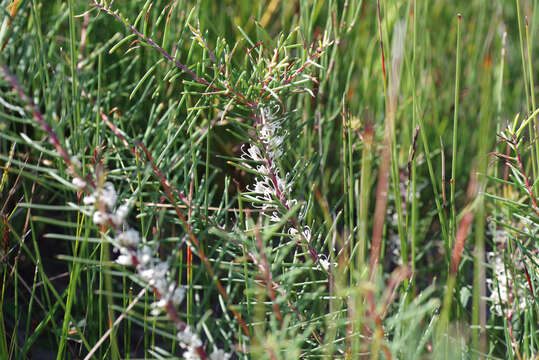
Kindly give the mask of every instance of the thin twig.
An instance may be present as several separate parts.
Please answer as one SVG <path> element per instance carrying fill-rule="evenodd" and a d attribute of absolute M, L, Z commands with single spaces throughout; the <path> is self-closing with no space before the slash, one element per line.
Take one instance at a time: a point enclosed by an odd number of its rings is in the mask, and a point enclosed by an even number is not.
<path fill-rule="evenodd" d="M 125 318 L 127 314 L 137 303 L 146 292 L 147 288 L 143 288 L 137 295 L 125 310 L 114 322 L 98 341 L 95 344 L 83 360 L 90 360 L 93 355 L 109 336 L 116 326 L 118 326 L 121 321 Z"/>

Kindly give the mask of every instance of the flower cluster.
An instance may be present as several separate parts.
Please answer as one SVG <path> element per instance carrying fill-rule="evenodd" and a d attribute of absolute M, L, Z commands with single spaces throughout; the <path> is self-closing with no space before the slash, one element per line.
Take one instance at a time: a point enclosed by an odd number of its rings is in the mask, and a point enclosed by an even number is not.
<path fill-rule="evenodd" d="M 169 280 L 170 271 L 168 262 L 159 260 L 153 256 L 154 251 L 150 246 L 143 244 L 139 232 L 129 227 L 125 221 L 129 211 L 129 204 L 123 204 L 115 208 L 118 196 L 112 182 L 106 182 L 82 200 L 85 205 L 91 205 L 97 208 L 92 215 L 93 222 L 99 225 L 108 224 L 114 229 L 117 235 L 113 242 L 116 251 L 120 253 L 116 261 L 119 264 L 127 266 L 135 266 L 140 277 L 159 294 L 159 300 L 152 305 L 152 314 L 156 315 L 170 303 L 178 306 L 183 300 L 186 290 L 181 286 L 177 286 L 173 281 Z M 85 185 L 78 179 L 72 182 L 79 189 Z"/>
<path fill-rule="evenodd" d="M 491 305 L 490 310 L 499 316 L 508 315 L 517 309 L 522 310 L 526 308 L 526 300 L 525 291 L 519 286 L 519 282 L 514 280 L 516 275 L 504 260 L 504 253 L 499 250 L 504 248 L 509 236 L 505 230 L 490 229 L 493 236 L 493 241 L 496 246 L 493 252 L 487 252 L 487 260 L 492 268 L 492 277 L 486 280 L 490 292 L 489 299 Z M 523 265 L 520 261 L 516 261 L 514 265 L 517 269 Z M 514 298 L 517 294 L 517 299 Z"/>
<path fill-rule="evenodd" d="M 280 172 L 272 158 L 268 156 L 269 162 L 262 156 L 261 151 L 256 145 L 252 144 L 242 156 L 243 160 L 252 160 L 258 163 L 255 168 L 258 174 L 256 181 L 253 187 L 248 187 L 249 191 L 255 194 L 251 199 L 263 203 L 259 207 L 270 217 L 271 221 L 276 222 L 280 221 L 280 205 L 284 206 L 287 210 L 296 203 L 287 199 L 286 194 L 290 191 L 291 184 L 280 176 Z M 252 168 L 251 165 L 246 163 L 245 166 Z"/>
<path fill-rule="evenodd" d="M 279 134 L 281 130 L 281 122 L 267 109 L 263 109 L 261 113 L 262 122 L 259 129 L 259 146 L 253 143 L 249 145 L 247 151 L 243 150 L 242 160 L 253 161 L 258 165 L 253 166 L 250 162 L 245 162 L 244 166 L 256 170 L 257 174 L 256 181 L 253 187 L 248 187 L 249 191 L 255 194 L 251 199 L 262 204 L 259 207 L 269 216 L 271 221 L 276 222 L 280 221 L 282 211 L 281 206 L 288 211 L 297 201 L 288 199 L 288 195 L 291 189 L 292 183 L 287 180 L 289 174 L 283 177 L 277 164 L 277 159 L 282 155 L 282 151 L 280 147 L 285 137 Z"/>
<path fill-rule="evenodd" d="M 489 297 L 491 304 L 490 310 L 500 316 L 507 315 L 509 311 L 513 311 L 512 306 L 514 305 L 517 309 L 522 310 L 526 308 L 526 300 L 524 291 L 513 281 L 513 277 L 509 269 L 504 262 L 503 256 L 494 252 L 490 252 L 487 254 L 488 260 L 492 267 L 492 278 L 487 280 L 487 284 L 491 293 Z M 518 302 L 515 303 L 514 290 L 518 295 Z"/>
<path fill-rule="evenodd" d="M 200 355 L 199 350 L 202 346 L 202 342 L 196 333 L 195 334 L 189 326 L 185 326 L 185 328 L 177 333 L 177 337 L 179 341 L 180 347 L 187 350 L 183 353 L 184 360 L 196 360 L 200 359 Z M 215 348 L 208 358 L 211 360 L 229 360 L 233 356 L 229 353 L 226 353 L 224 350 Z"/>
<path fill-rule="evenodd" d="M 81 178 L 75 177 L 72 182 L 75 188 L 80 191 L 92 189 L 91 193 L 84 197 L 83 202 L 86 206 L 91 206 L 91 217 L 96 225 L 107 225 L 114 230 L 116 236 L 112 241 L 115 251 L 120 253 L 115 263 L 126 266 L 132 266 L 136 268 L 139 277 L 152 288 L 157 295 L 158 300 L 152 304 L 152 315 L 156 316 L 163 311 L 167 312 L 173 318 L 178 329 L 177 337 L 180 345 L 185 350 L 183 355 L 185 359 L 193 360 L 198 359 L 227 360 L 232 356 L 220 349 L 214 349 L 213 353 L 207 356 L 200 338 L 192 331 L 190 327 L 178 319 L 175 309 L 183 300 L 185 296 L 185 288 L 174 281 L 170 278 L 170 266 L 168 261 L 162 261 L 154 256 L 155 251 L 142 240 L 139 232 L 127 225 L 126 218 L 129 212 L 129 204 L 123 204 L 116 207 L 118 196 L 113 184 L 106 181 L 102 186 L 95 188 Z"/>
<path fill-rule="evenodd" d="M 245 196 L 256 204 L 272 222 L 276 223 L 280 222 L 284 213 L 288 211 L 298 202 L 294 199 L 290 199 L 290 193 L 293 184 L 288 173 L 283 177 L 277 163 L 283 152 L 281 146 L 287 133 L 282 130 L 282 120 L 277 116 L 279 108 L 263 107 L 260 112 L 258 127 L 258 144 L 253 143 L 249 144 L 246 150 L 242 149 L 243 167 L 255 170 L 257 174 L 254 185 L 247 188 L 251 194 Z M 292 219 L 288 233 L 299 242 L 303 242 L 308 248 L 314 262 L 320 264 L 327 272 L 330 264 L 327 258 L 321 258 L 313 249 L 311 243 L 311 230 L 309 226 L 303 226 L 303 230 L 296 220 Z"/>

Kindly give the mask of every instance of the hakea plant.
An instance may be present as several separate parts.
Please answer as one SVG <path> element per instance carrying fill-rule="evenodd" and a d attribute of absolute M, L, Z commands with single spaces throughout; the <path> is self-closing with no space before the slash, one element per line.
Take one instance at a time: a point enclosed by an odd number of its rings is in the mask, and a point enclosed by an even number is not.
<path fill-rule="evenodd" d="M 216 348 L 209 355 L 200 337 L 184 322 L 180 318 L 176 308 L 183 301 L 186 290 L 184 286 L 178 285 L 171 275 L 170 260 L 161 261 L 156 255 L 156 250 L 143 241 L 138 231 L 128 226 L 126 219 L 129 213 L 130 202 L 118 205 L 118 195 L 112 183 L 97 175 L 93 179 L 83 177 L 80 163 L 69 157 L 50 126 L 46 123 L 34 104 L 24 93 L 14 77 L 8 75 L 8 79 L 27 103 L 31 105 L 36 120 L 49 136 L 49 138 L 66 164 L 72 177 L 72 184 L 80 193 L 84 193 L 82 209 L 100 229 L 103 234 L 114 233 L 113 237 L 105 236 L 119 255 L 116 260 L 117 264 L 134 268 L 138 277 L 152 289 L 157 299 L 152 305 L 152 314 L 157 315 L 161 312 L 165 312 L 177 329 L 176 337 L 181 347 L 185 350 L 182 356 L 187 359 L 229 359 L 232 355 Z M 273 223 L 279 223 L 285 215 L 294 210 L 298 202 L 291 197 L 293 182 L 289 174 L 283 175 L 278 165 L 279 160 L 283 154 L 283 144 L 286 133 L 282 128 L 282 118 L 278 116 L 281 108 L 262 105 L 256 100 L 247 99 L 232 89 L 229 95 L 234 97 L 238 103 L 248 105 L 253 111 L 253 117 L 256 123 L 256 134 L 242 155 L 244 166 L 257 172 L 256 180 L 246 196 L 258 204 Z M 303 216 L 289 218 L 287 223 L 289 235 L 306 248 L 315 265 L 326 272 L 330 271 L 330 263 L 326 255 L 317 253 L 312 243 L 311 227 L 303 223 Z M 197 82 L 217 90 L 216 86 L 191 71 L 151 40 L 129 25 L 128 29 L 143 42 L 155 48 L 166 58 Z M 293 82 L 331 43 L 325 38 L 307 60 L 296 69 L 289 67 L 280 75 L 282 84 L 294 86 Z M 110 10 L 107 6 L 94 2 L 95 7 L 111 15 L 118 20 L 127 25 L 126 21 L 116 12 Z M 274 70 L 264 78 L 264 88 L 274 93 L 269 87 L 270 79 L 278 76 Z M 269 267 L 253 259 L 263 271 L 267 272 Z M 269 276 L 268 286 L 273 288 L 274 284 Z"/>
<path fill-rule="evenodd" d="M 140 32 L 133 26 L 117 11 L 112 10 L 108 5 L 92 0 L 94 7 L 108 14 L 126 26 L 133 35 L 140 41 L 157 50 L 165 58 L 190 77 L 196 82 L 209 88 L 217 93 L 221 93 L 226 88 L 226 97 L 232 97 L 239 104 L 245 105 L 254 111 L 253 115 L 256 121 L 257 131 L 254 141 L 243 153 L 242 158 L 247 161 L 243 166 L 256 171 L 258 175 L 254 188 L 248 188 L 253 194 L 250 199 L 256 202 L 263 202 L 262 209 L 269 217 L 272 222 L 278 222 L 283 214 L 290 211 L 297 202 L 289 197 L 292 184 L 287 175 L 283 177 L 280 173 L 277 163 L 283 152 L 281 148 L 284 138 L 281 132 L 281 120 L 277 115 L 280 109 L 262 105 L 258 100 L 248 99 L 240 92 L 232 88 L 227 78 L 220 86 L 197 75 L 184 64 L 168 53 L 154 41 Z M 306 60 L 296 68 L 290 66 L 286 57 L 278 62 L 279 52 L 276 48 L 273 58 L 268 64 L 268 71 L 261 80 L 262 84 L 261 95 L 270 94 L 275 97 L 280 90 L 269 86 L 275 79 L 279 86 L 297 86 L 303 81 L 297 81 L 300 75 L 304 73 L 309 66 L 318 66 L 314 61 L 321 56 L 325 49 L 333 44 L 325 33 L 317 48 L 316 46 Z M 292 218 L 289 234 L 296 239 L 307 248 L 313 261 L 328 272 L 330 263 L 325 255 L 317 253 L 311 243 L 311 228 L 306 225 L 302 226 L 301 221 Z M 189 25 L 195 41 L 207 51 L 213 64 L 218 64 L 218 60 L 206 43 L 199 30 Z M 251 160 L 258 164 L 254 169 L 250 164 Z M 310 92 L 307 88 L 301 88 L 305 91 Z"/>
<path fill-rule="evenodd" d="M 176 308 L 183 300 L 185 296 L 185 287 L 177 284 L 171 276 L 170 260 L 163 261 L 154 256 L 157 251 L 143 241 L 138 231 L 129 227 L 126 220 L 129 213 L 129 202 L 117 206 L 118 200 L 118 195 L 112 182 L 97 181 L 101 178 L 101 171 L 95 171 L 95 179 L 82 177 L 82 165 L 76 157 L 68 155 L 68 151 L 62 146 L 55 132 L 45 120 L 35 104 L 24 92 L 17 79 L 11 74 L 7 68 L 3 68 L 4 75 L 28 106 L 38 124 L 47 134 L 51 143 L 55 148 L 67 167 L 67 171 L 72 177 L 72 185 L 78 192 L 87 194 L 83 199 L 84 211 L 90 216 L 94 224 L 99 225 L 103 233 L 110 229 L 117 235 L 110 240 L 116 251 L 120 254 L 116 260 L 116 264 L 135 267 L 139 278 L 151 288 L 158 300 L 152 304 L 152 315 L 157 315 L 164 311 L 173 322 L 177 330 L 176 336 L 180 345 L 184 350 L 183 357 L 188 360 L 204 359 L 217 360 L 229 360 L 232 355 L 216 347 L 210 355 L 206 352 L 203 342 L 190 326 L 181 320 Z"/>

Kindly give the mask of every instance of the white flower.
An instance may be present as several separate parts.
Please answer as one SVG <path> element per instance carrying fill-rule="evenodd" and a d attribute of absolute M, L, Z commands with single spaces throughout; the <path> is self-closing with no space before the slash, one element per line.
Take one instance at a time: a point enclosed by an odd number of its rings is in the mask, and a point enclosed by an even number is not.
<path fill-rule="evenodd" d="M 152 316 L 156 316 L 160 315 L 160 314 L 162 310 L 163 309 L 156 307 L 154 307 L 154 303 L 151 304 L 152 310 L 151 309 L 150 313 Z"/>
<path fill-rule="evenodd" d="M 309 227 L 307 226 L 305 226 L 303 231 L 302 233 L 305 239 L 309 244 L 311 240 L 311 231 Z"/>
<path fill-rule="evenodd" d="M 144 269 L 139 272 L 140 276 L 150 285 L 154 286 L 154 285 L 162 283 L 162 281 L 166 279 L 166 276 L 169 270 L 168 263 L 164 262 L 160 262 L 147 269 Z"/>
<path fill-rule="evenodd" d="M 119 206 L 115 213 L 111 217 L 114 224 L 118 226 L 124 223 L 125 219 L 127 216 L 129 212 L 129 206 L 126 204 L 122 204 L 124 205 Z"/>
<path fill-rule="evenodd" d="M 251 144 L 247 150 L 247 152 L 244 151 L 242 147 L 242 150 L 244 155 L 244 159 L 248 158 L 255 161 L 263 161 L 262 156 L 260 150 L 257 146 Z"/>
<path fill-rule="evenodd" d="M 91 194 L 92 195 L 86 195 L 88 196 L 84 197 L 83 202 L 85 205 L 90 205 L 95 203 L 96 202 L 96 198 L 95 195 Z"/>
<path fill-rule="evenodd" d="M 256 171 L 262 175 L 266 176 L 270 175 L 270 170 L 264 165 L 259 165 L 258 167 L 257 165 Z"/>
<path fill-rule="evenodd" d="M 312 242 L 311 241 L 311 231 L 309 227 L 305 226 L 302 232 L 300 237 L 299 232 L 296 228 L 293 228 L 293 227 L 289 229 L 289 234 L 295 237 L 297 241 L 305 241 L 308 243 Z"/>
<path fill-rule="evenodd" d="M 160 277 L 162 278 L 155 279 L 152 285 L 162 296 L 170 297 L 167 292 L 168 283 L 166 278 L 164 277 Z"/>
<path fill-rule="evenodd" d="M 118 258 L 116 259 L 116 263 L 120 264 L 121 265 L 130 266 L 134 265 L 133 258 L 134 257 L 132 252 L 127 248 L 123 247 L 119 247 L 120 254 Z"/>
<path fill-rule="evenodd" d="M 141 269 L 139 272 L 140 277 L 145 280 L 145 281 L 151 285 L 155 284 L 156 280 L 156 273 L 154 269 L 153 268 L 150 268 L 146 269 Z"/>
<path fill-rule="evenodd" d="M 173 282 L 167 286 L 167 281 L 164 277 L 155 281 L 154 287 L 160 295 L 160 299 L 156 302 L 152 303 L 151 306 L 153 309 L 151 313 L 155 316 L 165 309 L 170 302 L 175 305 L 179 305 L 183 301 L 185 294 L 185 289 L 181 286 L 176 286 Z M 146 277 L 146 274 L 142 275 L 141 273 L 141 277 Z M 155 272 L 151 273 L 155 275 Z"/>
<path fill-rule="evenodd" d="M 169 270 L 169 266 L 167 262 L 165 261 L 160 261 L 154 266 L 154 270 L 158 278 L 165 278 Z"/>
<path fill-rule="evenodd" d="M 132 256 L 129 254 L 122 254 L 116 259 L 116 263 L 121 264 L 119 265 L 131 266 L 133 265 Z"/>
<path fill-rule="evenodd" d="M 119 234 L 117 239 L 122 246 L 130 247 L 134 247 L 138 245 L 140 242 L 140 236 L 138 232 L 136 230 L 132 229 L 128 229 L 128 230 Z"/>
<path fill-rule="evenodd" d="M 280 214 L 276 211 L 272 211 L 270 217 L 269 215 L 270 221 L 275 222 L 280 222 L 282 218 L 281 218 Z"/>
<path fill-rule="evenodd" d="M 272 197 L 274 193 L 273 189 L 270 187 L 268 185 L 265 181 L 256 181 L 255 186 L 253 191 L 263 196 L 265 200 L 267 200 L 271 201 Z"/>
<path fill-rule="evenodd" d="M 195 348 L 191 348 L 191 347 L 187 349 L 182 355 L 185 360 L 199 360 L 200 358 Z"/>
<path fill-rule="evenodd" d="M 196 334 L 192 332 L 191 328 L 187 325 L 184 330 L 177 333 L 177 337 L 182 348 L 196 348 L 202 346 L 202 342 Z"/>
<path fill-rule="evenodd" d="M 92 194 L 85 197 L 83 201 L 85 205 L 90 205 L 95 203 L 99 198 L 99 201 L 106 205 L 106 206 L 110 211 L 114 206 L 117 199 L 117 194 L 112 183 L 110 182 L 106 182 L 103 184 L 103 188 L 96 191 Z"/>
<path fill-rule="evenodd" d="M 171 293 L 172 293 L 171 299 L 174 305 L 179 305 L 183 300 L 185 296 L 185 289 L 181 286 L 176 287 L 174 284 L 171 284 L 172 289 Z M 169 286 L 169 290 L 170 292 L 170 288 Z"/>
<path fill-rule="evenodd" d="M 87 186 L 86 182 L 81 178 L 77 177 L 74 177 L 72 181 L 73 186 L 78 190 L 81 191 Z"/>
<path fill-rule="evenodd" d="M 328 271 L 330 266 L 330 262 L 326 259 L 319 258 L 319 262 L 321 266 L 326 272 Z"/>
<path fill-rule="evenodd" d="M 98 225 L 105 224 L 108 218 L 107 214 L 103 212 L 99 211 L 96 211 L 93 215 L 93 222 Z"/>
<path fill-rule="evenodd" d="M 101 201 L 106 205 L 108 209 L 112 209 L 114 206 L 116 202 L 117 198 L 117 194 L 114 188 L 114 185 L 110 182 L 105 182 L 103 185 L 103 189 L 101 189 L 100 196 L 100 201 Z"/>
<path fill-rule="evenodd" d="M 232 354 L 230 354 L 221 349 L 214 349 L 212 353 L 209 357 L 210 360 L 229 360 L 232 356 Z"/>
<path fill-rule="evenodd" d="M 266 106 L 265 106 L 260 110 L 262 110 L 262 114 L 263 118 L 264 118 L 271 121 L 271 120 L 275 120 L 280 109 L 281 108 L 277 105 L 272 106 L 274 107 Z"/>
<path fill-rule="evenodd" d="M 332 263 L 329 261 L 325 254 L 321 254 L 318 258 L 318 264 L 320 264 L 316 266 L 316 269 L 320 270 L 320 268 L 322 268 L 327 272 L 329 272 L 330 266 L 335 267 L 339 266 L 338 265 L 336 262 Z"/>
<path fill-rule="evenodd" d="M 72 156 L 71 159 L 71 164 L 75 166 L 77 168 L 81 168 L 82 165 L 78 158 L 76 156 Z"/>
<path fill-rule="evenodd" d="M 294 207 L 298 202 L 297 199 L 290 199 L 292 200 L 287 200 L 285 201 L 286 205 L 290 208 Z"/>
<path fill-rule="evenodd" d="M 151 261 L 153 252 L 151 248 L 148 246 L 143 246 L 142 249 L 138 250 L 137 253 L 137 257 L 141 265 L 144 266 L 146 265 Z"/>
<path fill-rule="evenodd" d="M 151 313 L 151 315 L 156 316 L 160 314 L 162 310 L 166 307 L 167 303 L 168 303 L 166 299 L 162 298 L 159 301 L 155 302 L 154 302 L 149 306 L 152 308 Z"/>
<path fill-rule="evenodd" d="M 267 146 L 267 150 L 269 154 L 272 158 L 276 159 L 282 155 L 282 151 L 280 148 L 284 140 L 284 136 L 276 134 L 281 130 L 281 121 L 277 120 L 275 114 L 271 114 L 267 109 L 263 109 L 262 114 L 263 124 L 260 129 L 260 138 L 263 143 Z"/>
<path fill-rule="evenodd" d="M 279 190 L 279 191 L 283 192 L 287 192 L 289 190 L 290 186 L 290 185 L 286 180 L 279 177 L 277 177 L 277 182 Z"/>

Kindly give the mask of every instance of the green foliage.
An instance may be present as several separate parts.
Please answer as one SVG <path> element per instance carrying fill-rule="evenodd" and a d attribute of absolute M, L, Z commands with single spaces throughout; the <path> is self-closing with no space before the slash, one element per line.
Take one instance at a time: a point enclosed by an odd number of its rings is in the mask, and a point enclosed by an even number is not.
<path fill-rule="evenodd" d="M 199 358 L 221 349 L 240 359 L 356 358 L 537 358 L 539 351 L 537 288 L 539 275 L 538 221 L 539 161 L 536 94 L 539 6 L 536 0 L 508 2 L 462 1 L 314 1 L 78 1 L 0 0 L 0 238 L 0 359 L 53 358 L 187 358 L 178 334 L 187 323 L 203 341 Z M 162 294 L 137 269 L 118 264 L 118 235 L 129 227 L 140 233 L 142 243 L 170 266 L 167 277 L 186 289 L 186 298 L 174 310 L 152 313 Z M 84 199 L 99 191 L 107 180 L 115 186 L 119 204 L 128 204 L 130 213 L 121 225 L 95 223 L 95 213 L 103 210 L 103 203 L 85 204 Z M 78 178 L 88 186 L 75 186 Z"/>

